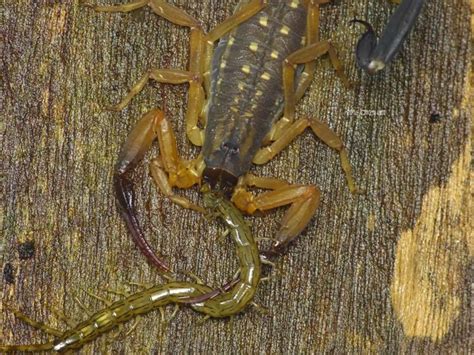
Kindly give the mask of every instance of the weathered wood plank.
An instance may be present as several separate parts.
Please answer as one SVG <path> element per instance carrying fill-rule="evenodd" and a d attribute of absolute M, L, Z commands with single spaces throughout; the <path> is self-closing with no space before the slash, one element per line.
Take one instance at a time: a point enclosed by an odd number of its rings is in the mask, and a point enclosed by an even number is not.
<path fill-rule="evenodd" d="M 232 319 L 199 323 L 201 317 L 186 308 L 167 324 L 160 324 L 158 312 L 142 318 L 133 332 L 114 341 L 110 334 L 83 348 L 83 354 L 106 349 L 119 353 L 294 352 L 469 353 L 473 241 L 469 215 L 471 206 L 469 184 L 471 98 L 468 65 L 471 53 L 470 5 L 467 0 L 429 1 L 401 56 L 387 71 L 376 77 L 368 77 L 355 68 L 353 50 L 361 29 L 347 24 L 354 16 L 366 18 L 380 30 L 394 7 L 384 1 L 359 1 L 351 0 L 322 6 L 321 38 L 331 38 L 347 66 L 346 70 L 356 86 L 347 92 L 334 76 L 327 60 L 320 61 L 313 85 L 298 107 L 298 115 L 317 116 L 339 132 L 348 146 L 356 177 L 366 192 L 363 196 L 350 196 L 336 154 L 306 133 L 268 165 L 254 170 L 257 174 L 285 178 L 293 182 L 318 184 L 322 191 L 322 204 L 312 224 L 278 262 L 281 274 L 262 286 L 255 300 L 269 309 L 266 315 L 251 309 Z M 1 68 L 2 235 L 1 245 L 2 301 L 54 326 L 61 326 L 53 309 L 80 318 L 83 312 L 74 300 L 75 296 L 94 311 L 103 305 L 87 296 L 82 289 L 91 289 L 104 296 L 106 288 L 121 289 L 127 281 L 163 282 L 133 246 L 115 208 L 111 180 L 113 165 L 120 147 L 132 125 L 149 107 L 164 107 L 178 132 L 184 132 L 183 119 L 187 88 L 151 85 L 121 113 L 101 112 L 100 104 L 118 101 L 148 67 L 186 67 L 188 30 L 173 26 L 144 9 L 128 15 L 97 14 L 80 6 L 77 1 L 4 1 L 1 6 L 2 31 Z M 193 271 L 214 286 L 226 280 L 237 267 L 230 242 L 215 242 L 216 229 L 200 216 L 172 205 L 156 194 L 143 163 L 135 174 L 141 216 L 149 240 L 180 270 Z M 238 0 L 172 1 L 211 27 L 230 14 Z M 14 318 L 1 304 L 0 343 L 36 343 L 47 339 Z M 256 236 L 272 237 L 283 211 L 250 219 Z M 189 146 L 183 133 L 178 139 L 183 152 L 190 157 L 199 150 Z M 24 250 L 20 259 L 19 246 L 33 240 L 35 251 L 30 259 Z M 431 113 L 440 113 L 440 123 L 430 123 Z M 197 192 L 187 192 L 188 197 L 197 198 Z"/>

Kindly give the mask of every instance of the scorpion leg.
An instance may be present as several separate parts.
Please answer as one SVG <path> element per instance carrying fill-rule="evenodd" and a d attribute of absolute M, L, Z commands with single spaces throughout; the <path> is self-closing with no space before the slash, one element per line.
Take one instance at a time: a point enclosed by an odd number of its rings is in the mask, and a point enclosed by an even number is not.
<path fill-rule="evenodd" d="M 348 157 L 348 153 L 341 138 L 324 123 L 314 119 L 310 119 L 310 126 L 315 135 L 322 141 L 331 148 L 335 149 L 339 153 L 340 157 L 341 165 L 346 177 L 347 184 L 351 193 L 361 193 L 360 189 L 356 186 L 355 180 L 352 173 L 352 168 Z"/>
<path fill-rule="evenodd" d="M 285 110 L 284 115 L 279 121 L 275 123 L 270 132 L 265 139 L 266 144 L 275 141 L 283 133 L 294 120 L 295 105 L 303 96 L 313 79 L 316 65 L 315 60 L 320 56 L 329 53 L 331 62 L 336 70 L 337 75 L 342 79 L 345 86 L 349 86 L 349 82 L 342 69 L 342 65 L 337 56 L 333 47 L 329 44 L 329 49 L 320 53 L 314 52 L 312 58 L 299 58 L 298 53 L 304 52 L 309 47 L 314 46 L 318 43 L 327 43 L 329 42 L 320 42 L 319 35 L 320 13 L 319 5 L 325 3 L 332 1 L 330 0 L 320 0 L 318 1 L 310 1 L 307 5 L 306 47 L 299 50 L 290 55 L 284 65 L 283 75 L 285 95 Z M 305 65 L 295 89 L 295 73 L 294 69 L 301 64 Z"/>
<path fill-rule="evenodd" d="M 350 86 L 349 82 L 343 71 L 341 62 L 338 58 L 334 48 L 328 41 L 321 41 L 310 45 L 298 50 L 287 57 L 283 64 L 283 83 L 285 99 L 285 105 L 284 116 L 288 118 L 291 122 L 293 120 L 295 113 L 296 96 L 295 93 L 295 72 L 298 65 L 310 62 L 327 53 L 336 72 L 346 87 Z"/>
<path fill-rule="evenodd" d="M 136 10 L 147 5 L 149 1 L 150 0 L 136 0 L 125 4 L 115 5 L 98 5 L 92 4 L 88 2 L 87 1 L 83 3 L 83 5 L 91 8 L 96 11 L 101 12 L 128 12 Z"/>
<path fill-rule="evenodd" d="M 307 128 L 310 127 L 316 136 L 327 145 L 339 152 L 341 165 L 345 174 L 349 189 L 353 193 L 359 193 L 359 190 L 356 185 L 352 172 L 352 168 L 350 164 L 347 151 L 341 139 L 324 123 L 314 119 L 301 119 L 296 121 L 288 128 L 281 135 L 277 140 L 270 145 L 260 149 L 255 156 L 253 162 L 256 164 L 264 164 L 270 160 L 286 147 L 299 135 Z"/>
<path fill-rule="evenodd" d="M 320 3 L 316 3 L 310 2 L 307 9 L 307 22 L 306 29 L 307 27 L 306 40 L 306 45 L 310 45 L 316 43 L 320 41 L 319 33 L 320 17 L 320 11 L 319 4 L 328 2 L 326 1 L 321 1 Z M 303 71 L 295 93 L 296 100 L 300 100 L 313 80 L 316 66 L 315 60 L 305 64 Z"/>
<path fill-rule="evenodd" d="M 285 246 L 299 234 L 300 234 L 313 216 L 318 206 L 320 198 L 320 193 L 318 188 L 313 185 L 291 185 L 275 179 L 258 178 L 250 174 L 246 174 L 239 182 L 231 199 L 237 207 L 247 213 L 252 214 L 257 211 L 265 211 L 290 204 L 290 207 L 283 218 L 280 228 L 275 238 L 276 240 L 273 247 L 276 250 L 280 249 Z M 254 187 L 273 190 L 256 196 L 247 190 L 248 187 Z"/>
<path fill-rule="evenodd" d="M 149 5 L 155 13 L 173 23 L 183 26 L 194 28 L 200 28 L 201 26 L 199 22 L 185 12 L 163 0 L 135 0 L 124 4 L 116 5 L 97 5 L 89 3 L 88 1 L 84 2 L 85 6 L 89 7 L 98 12 L 130 12 Z"/>
<path fill-rule="evenodd" d="M 146 73 L 133 87 L 128 94 L 119 104 L 107 108 L 114 111 L 122 110 L 131 100 L 135 96 L 139 93 L 150 79 L 156 80 L 161 83 L 178 84 L 189 82 L 188 105 L 186 116 L 186 132 L 191 142 L 197 146 L 201 146 L 203 141 L 203 132 L 198 126 L 198 122 L 201 114 L 204 98 L 204 91 L 201 78 L 201 73 L 204 66 L 203 62 L 205 50 L 205 46 L 204 33 L 199 22 L 187 13 L 172 5 L 160 0 L 149 0 L 145 1 L 135 1 L 127 4 L 112 6 L 87 5 L 97 11 L 120 12 L 128 12 L 149 5 L 156 14 L 175 24 L 191 28 L 189 70 L 185 71 L 172 69 L 153 69 Z"/>
<path fill-rule="evenodd" d="M 247 20 L 262 10 L 267 4 L 268 0 L 252 0 L 247 4 L 243 5 L 240 9 L 231 16 L 218 25 L 207 34 L 206 37 L 207 40 L 212 43 L 216 41 L 227 33 L 234 28 Z"/>
<path fill-rule="evenodd" d="M 191 72 L 174 69 L 151 69 L 144 74 L 139 80 L 130 90 L 119 104 L 107 106 L 107 109 L 111 111 L 120 111 L 124 109 L 134 97 L 140 93 L 150 79 L 154 80 L 160 83 L 171 84 L 180 84 L 189 83 L 191 86 L 194 82 L 199 84 L 200 80 L 199 75 L 194 74 Z"/>
<path fill-rule="evenodd" d="M 183 207 L 195 210 L 202 213 L 206 212 L 203 208 L 194 204 L 186 198 L 175 195 L 172 191 L 172 187 L 187 188 L 200 183 L 202 172 L 204 169 L 204 163 L 201 155 L 197 159 L 186 161 L 179 157 L 176 139 L 171 126 L 167 119 L 163 117 L 156 124 L 154 128 L 160 147 L 160 156 L 152 160 L 150 164 L 150 172 L 155 184 L 160 191 L 173 202 Z"/>

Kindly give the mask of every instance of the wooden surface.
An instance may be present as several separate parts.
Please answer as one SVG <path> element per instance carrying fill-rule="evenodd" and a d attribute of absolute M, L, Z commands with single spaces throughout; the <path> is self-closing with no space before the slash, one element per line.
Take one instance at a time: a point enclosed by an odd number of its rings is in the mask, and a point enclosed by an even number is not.
<path fill-rule="evenodd" d="M 346 66 L 346 72 L 356 84 L 352 91 L 345 90 L 334 76 L 327 59 L 320 61 L 313 84 L 298 107 L 298 115 L 314 116 L 326 121 L 346 142 L 357 181 L 367 192 L 362 196 L 350 196 L 336 154 L 307 132 L 270 163 L 253 171 L 260 175 L 281 177 L 295 183 L 316 184 L 322 189 L 322 204 L 308 228 L 277 263 L 279 273 L 259 288 L 255 301 L 269 310 L 265 314 L 252 307 L 232 319 L 201 322 L 202 316 L 183 308 L 169 323 L 161 324 L 159 311 L 140 318 L 133 332 L 129 323 L 115 341 L 111 333 L 82 348 L 84 355 L 106 350 L 115 353 L 248 353 L 321 352 L 334 353 L 468 353 L 472 331 L 472 263 L 473 247 L 469 180 L 471 120 L 469 66 L 471 39 L 471 5 L 467 0 L 429 1 L 413 33 L 396 62 L 383 74 L 370 78 L 355 68 L 353 50 L 362 29 L 347 24 L 355 16 L 369 20 L 380 31 L 394 7 L 384 0 L 360 1 L 350 0 L 322 6 L 321 38 L 332 40 Z M 56 327 L 63 327 L 54 310 L 79 320 L 85 316 L 75 298 L 94 311 L 104 306 L 84 293 L 86 289 L 113 299 L 105 290 L 127 288 L 127 282 L 165 282 L 135 249 L 117 212 L 112 191 L 112 169 L 120 147 L 135 121 L 151 107 L 164 107 L 174 124 L 183 153 L 190 157 L 199 151 L 185 142 L 183 120 L 187 88 L 152 84 L 121 113 L 102 112 L 102 103 L 116 103 L 149 67 L 184 68 L 187 63 L 188 30 L 170 24 L 145 9 L 129 14 L 97 14 L 72 0 L 52 1 L 3 0 L 1 7 L 1 150 L 2 192 L 1 231 L 2 301 Z M 149 240 L 177 270 L 193 272 L 215 287 L 230 277 L 237 266 L 230 241 L 216 242 L 217 227 L 194 213 L 174 206 L 157 194 L 149 178 L 146 163 L 157 151 L 156 146 L 134 173 L 140 216 Z M 171 1 L 211 27 L 231 14 L 237 0 Z M 1 304 L 0 343 L 36 343 L 49 339 L 13 317 Z M 284 209 L 249 220 L 257 237 L 272 237 Z M 429 122 L 433 113 L 439 114 L 439 123 Z M 195 190 L 184 194 L 198 199 Z"/>

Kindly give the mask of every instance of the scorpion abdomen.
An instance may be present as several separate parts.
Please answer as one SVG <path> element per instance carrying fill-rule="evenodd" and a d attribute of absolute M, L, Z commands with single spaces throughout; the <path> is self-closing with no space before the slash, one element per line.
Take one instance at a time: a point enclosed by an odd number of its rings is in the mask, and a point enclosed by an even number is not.
<path fill-rule="evenodd" d="M 203 153 L 207 168 L 203 177 L 212 184 L 234 185 L 238 177 L 246 173 L 249 169 L 253 158 L 274 123 L 282 114 L 284 98 L 283 91 L 282 66 L 286 57 L 304 45 L 305 40 L 307 11 L 303 1 L 294 0 L 290 1 L 271 0 L 266 8 L 236 28 L 220 41 L 213 56 L 211 76 L 211 86 L 207 116 L 207 123 Z"/>

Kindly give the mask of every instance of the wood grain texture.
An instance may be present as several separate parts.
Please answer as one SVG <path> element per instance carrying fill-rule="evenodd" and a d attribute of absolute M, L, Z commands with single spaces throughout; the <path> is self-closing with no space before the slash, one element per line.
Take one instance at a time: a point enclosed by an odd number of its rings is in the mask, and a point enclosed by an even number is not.
<path fill-rule="evenodd" d="M 114 340 L 110 334 L 84 347 L 81 353 L 90 354 L 100 351 L 119 353 L 302 353 L 468 353 L 472 331 L 472 225 L 468 218 L 472 206 L 470 185 L 472 94 L 469 63 L 471 52 L 471 5 L 468 0 L 429 1 L 414 31 L 396 62 L 383 74 L 370 78 L 355 68 L 353 50 L 361 29 L 347 24 L 354 16 L 367 19 L 380 31 L 394 7 L 383 0 L 333 2 L 322 7 L 321 39 L 332 39 L 356 88 L 348 92 L 335 77 L 327 59 L 319 61 L 313 85 L 298 107 L 298 116 L 317 117 L 327 122 L 346 142 L 357 180 L 366 193 L 360 196 L 350 196 L 336 154 L 307 132 L 269 164 L 253 169 L 256 174 L 284 178 L 295 183 L 316 184 L 322 189 L 322 203 L 313 222 L 278 262 L 279 275 L 261 286 L 255 301 L 268 308 L 268 315 L 253 308 L 229 320 L 211 320 L 200 325 L 201 316 L 185 308 L 166 324 L 160 322 L 159 311 L 140 318 L 135 330 Z M 8 344 L 36 343 L 48 339 L 13 317 L 2 305 L 8 304 L 54 326 L 65 327 L 54 314 L 56 310 L 81 320 L 85 313 L 73 299 L 77 298 L 93 311 L 104 305 L 86 295 L 84 288 L 113 299 L 104 289 L 125 289 L 128 281 L 148 283 L 164 282 L 134 247 L 117 212 L 112 191 L 112 169 L 121 145 L 136 120 L 151 107 L 164 107 L 178 133 L 179 148 L 188 157 L 199 152 L 185 141 L 183 120 L 187 87 L 152 84 L 121 113 L 101 112 L 101 104 L 117 102 L 148 67 L 183 68 L 187 65 L 188 30 L 172 25 L 145 9 L 128 14 L 98 14 L 71 0 L 1 1 L 1 146 L 2 196 L 0 257 L 3 273 L 0 342 Z M 219 228 L 194 213 L 174 206 L 157 194 L 149 178 L 146 164 L 157 151 L 156 146 L 133 176 L 137 186 L 139 212 L 149 241 L 178 270 L 195 272 L 212 286 L 227 280 L 237 267 L 230 241 L 215 242 Z M 238 0 L 170 1 L 211 27 L 231 14 Z M 272 237 L 284 210 L 249 219 L 257 237 Z M 34 241 L 33 257 L 18 250 L 23 242 Z M 439 113 L 441 122 L 430 123 L 431 113 Z M 197 200 L 196 190 L 183 193 Z"/>

